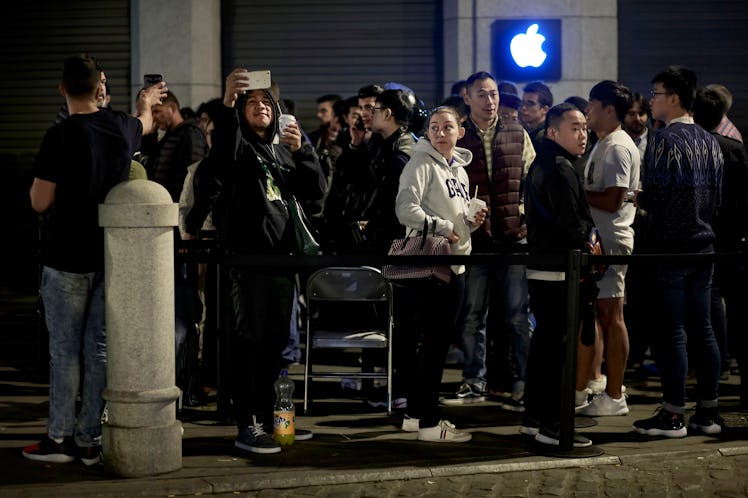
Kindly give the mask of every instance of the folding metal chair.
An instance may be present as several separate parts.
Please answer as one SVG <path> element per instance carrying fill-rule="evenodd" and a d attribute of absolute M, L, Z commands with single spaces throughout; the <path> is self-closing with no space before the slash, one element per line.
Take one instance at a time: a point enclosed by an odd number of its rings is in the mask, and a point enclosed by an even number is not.
<path fill-rule="evenodd" d="M 317 271 L 308 278 L 306 295 L 307 305 L 307 325 L 304 382 L 304 413 L 308 412 L 311 399 L 311 380 L 318 378 L 387 379 L 387 413 L 391 413 L 392 399 L 392 344 L 393 322 L 393 293 L 391 284 L 378 269 L 367 267 L 328 267 Z M 314 350 L 323 349 L 386 349 L 386 372 L 349 371 L 322 371 L 314 368 Z M 360 307 L 364 303 L 371 303 L 373 321 L 361 316 L 361 321 L 341 313 L 344 307 L 355 303 Z"/>

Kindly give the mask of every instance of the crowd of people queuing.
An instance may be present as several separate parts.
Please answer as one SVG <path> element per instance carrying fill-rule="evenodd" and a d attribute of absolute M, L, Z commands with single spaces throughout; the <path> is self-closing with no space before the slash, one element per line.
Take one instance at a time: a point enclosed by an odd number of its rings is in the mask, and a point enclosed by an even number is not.
<path fill-rule="evenodd" d="M 180 206 L 179 236 L 187 241 L 215 232 L 223 249 L 231 254 L 290 254 L 295 250 L 289 203 L 298 201 L 314 224 L 323 253 L 386 254 L 392 240 L 417 235 L 425 228 L 448 239 L 454 254 L 559 254 L 572 249 L 589 250 L 591 236 L 600 235 L 605 254 L 734 252 L 744 250 L 748 228 L 748 158 L 739 132 L 727 116 L 733 98 L 723 85 L 699 87 L 693 70 L 672 65 L 652 77 L 650 96 L 634 93 L 622 83 L 608 80 L 595 84 L 586 97 L 571 96 L 556 106 L 550 87 L 539 81 L 520 87 L 480 71 L 453 85 L 452 94 L 431 111 L 412 89 L 395 82 L 366 84 L 348 99 L 330 93 L 317 99 L 318 129 L 306 133 L 299 123 L 279 124 L 292 102 L 282 99 L 278 85 L 254 89 L 243 67 L 226 76 L 224 95 L 203 104 L 193 114 L 162 82 L 138 92 L 135 118 L 106 108 L 105 74 L 94 58 L 79 55 L 66 60 L 61 86 L 67 107 L 47 134 L 36 159 L 31 197 L 33 210 L 51 215 L 41 285 L 50 337 L 50 411 L 47 437 L 22 451 L 28 459 L 93 464 L 99 460 L 105 352 L 102 287 L 102 234 L 96 223 L 96 206 L 116 182 L 143 176 L 162 184 Z M 472 435 L 443 419 L 439 405 L 457 406 L 496 399 L 502 409 L 522 413 L 520 432 L 547 446 L 559 445 L 562 351 L 566 306 L 564 268 L 478 264 L 451 266 L 449 282 L 428 278 L 396 286 L 393 407 L 403 415 L 402 429 L 428 442 L 468 442 Z M 654 436 L 684 437 L 689 427 L 707 434 L 720 433 L 723 423 L 718 410 L 718 382 L 735 358 L 742 376 L 746 366 L 744 262 L 688 263 L 645 268 L 610 265 L 603 274 L 584 273 L 580 330 L 575 400 L 576 412 L 593 417 L 628 415 L 624 377 L 627 367 L 642 365 L 649 350 L 662 382 L 662 406 L 652 418 L 633 422 L 633 431 Z M 275 380 L 285 361 L 298 361 L 299 276 L 290 271 L 252 270 L 236 266 L 229 269 L 228 293 L 233 319 L 231 395 L 237 427 L 236 447 L 252 453 L 278 453 L 282 448 L 270 437 Z M 198 290 L 206 268 L 176 265 L 176 378 L 186 405 L 203 403 L 200 377 L 210 355 L 200 365 L 198 324 L 205 318 Z M 462 352 L 462 383 L 456 392 L 441 396 L 441 378 L 450 344 Z M 692 369 L 698 381 L 695 414 L 686 423 L 686 377 Z M 748 382 L 741 382 L 740 405 L 748 408 Z M 74 401 L 82 374 L 82 407 L 77 415 Z M 574 447 L 591 446 L 589 438 L 574 433 Z M 487 205 L 468 217 L 472 197 Z M 297 428 L 296 439 L 310 439 L 312 432 Z"/>

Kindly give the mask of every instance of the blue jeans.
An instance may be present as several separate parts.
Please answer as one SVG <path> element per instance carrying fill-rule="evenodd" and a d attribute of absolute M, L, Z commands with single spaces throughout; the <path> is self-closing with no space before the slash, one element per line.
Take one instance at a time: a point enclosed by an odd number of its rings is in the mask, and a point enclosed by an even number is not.
<path fill-rule="evenodd" d="M 78 446 L 87 447 L 101 444 L 101 417 L 104 407 L 102 393 L 106 383 L 106 337 L 104 307 L 103 272 L 77 274 L 62 271 L 44 266 L 42 272 L 41 291 L 45 312 L 46 323 L 49 333 L 50 375 L 50 403 L 48 425 L 48 433 L 51 438 L 61 438 L 74 435 Z M 79 390 L 81 372 L 83 376 L 81 408 L 76 420 L 76 400 Z"/>
<path fill-rule="evenodd" d="M 697 395 L 700 406 L 708 407 L 717 405 L 720 365 L 720 352 L 712 330 L 710 312 L 710 286 L 712 271 L 712 263 L 702 263 L 684 267 L 670 266 L 659 268 L 657 272 L 656 289 L 659 304 L 655 354 L 660 371 L 663 391 L 663 407 L 672 412 L 683 413 L 685 406 L 685 386 L 688 367 L 687 342 L 691 346 L 698 385 Z"/>
<path fill-rule="evenodd" d="M 528 314 L 528 291 L 525 267 L 521 265 L 499 265 L 495 266 L 475 265 L 468 268 L 465 285 L 466 289 L 462 314 L 462 339 L 464 355 L 463 381 L 481 390 L 485 389 L 487 373 L 491 378 L 492 383 L 524 382 L 530 340 Z M 493 350 L 487 351 L 487 343 L 493 345 Z"/>

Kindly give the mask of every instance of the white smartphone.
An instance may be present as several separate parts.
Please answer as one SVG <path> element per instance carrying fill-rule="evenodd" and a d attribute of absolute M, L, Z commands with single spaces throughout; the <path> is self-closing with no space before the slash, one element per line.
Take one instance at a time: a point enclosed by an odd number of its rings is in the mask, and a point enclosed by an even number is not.
<path fill-rule="evenodd" d="M 259 70 L 257 71 L 251 71 L 247 73 L 249 80 L 249 85 L 248 90 L 264 89 L 268 89 L 271 85 L 271 75 L 269 70 Z"/>

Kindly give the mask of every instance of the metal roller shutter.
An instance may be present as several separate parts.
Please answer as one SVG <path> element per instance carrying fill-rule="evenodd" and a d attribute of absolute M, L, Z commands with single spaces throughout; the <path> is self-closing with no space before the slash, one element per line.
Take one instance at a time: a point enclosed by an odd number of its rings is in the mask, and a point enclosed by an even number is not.
<path fill-rule="evenodd" d="M 2 223 L 6 233 L 0 252 L 0 259 L 5 263 L 0 270 L 0 287 L 10 286 L 31 291 L 37 287 L 37 217 L 30 207 L 28 192 L 31 181 L 31 162 L 39 147 L 45 132 L 53 123 L 57 113 L 64 100 L 57 90 L 65 57 L 85 51 L 97 57 L 105 68 L 113 97 L 112 107 L 130 111 L 129 81 L 130 67 L 130 0 L 102 0 L 95 2 L 75 0 L 44 0 L 34 2 L 12 2 L 3 6 L 3 28 L 0 32 L 0 164 L 0 211 L 3 215 Z"/>
<path fill-rule="evenodd" d="M 298 118 L 307 131 L 317 128 L 316 98 L 324 94 L 336 93 L 346 97 L 354 95 L 360 87 L 368 84 L 395 81 L 411 87 L 429 107 L 441 101 L 442 75 L 441 51 L 442 1 L 424 0 L 380 0 L 374 3 L 344 0 L 324 0 L 312 3 L 305 0 L 224 0 L 222 7 L 223 45 L 223 75 L 239 65 L 254 69 L 269 68 L 281 91 L 281 96 L 295 101 Z"/>
<path fill-rule="evenodd" d="M 130 98 L 128 85 L 130 66 L 130 0 L 103 0 L 95 2 L 66 0 L 62 1 L 12 2 L 4 7 L 6 21 L 0 35 L 0 68 L 2 73 L 0 119 L 0 153 L 35 153 L 47 128 L 52 124 L 59 108 L 65 102 L 57 90 L 64 59 L 76 53 L 85 52 L 98 58 L 105 69 L 113 97 L 112 107 L 130 110 Z"/>
<path fill-rule="evenodd" d="M 748 67 L 745 63 L 748 59 L 748 3 L 743 0 L 682 0 L 675 2 L 668 0 L 618 0 L 619 33 L 619 79 L 635 91 L 648 94 L 651 86 L 649 82 L 658 71 L 670 64 L 681 64 L 692 68 L 698 75 L 700 85 L 722 83 L 733 93 L 734 103 L 729 115 L 744 135 L 748 133 Z"/>

